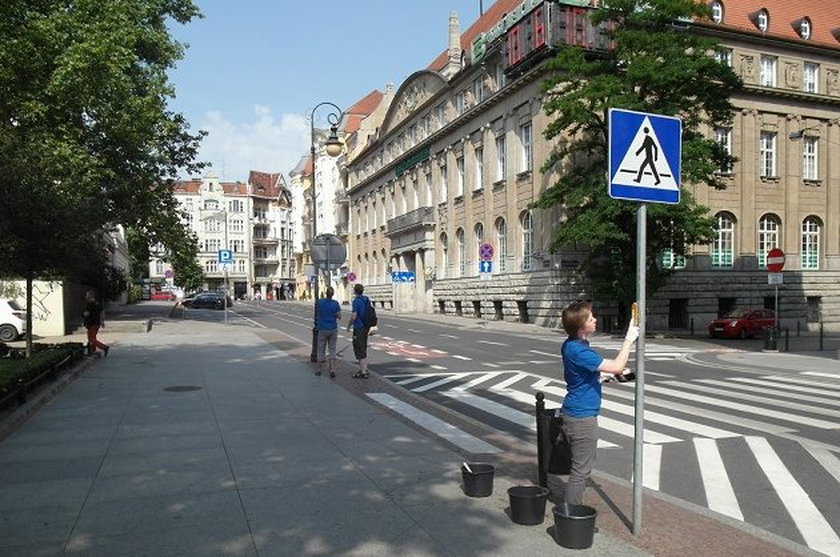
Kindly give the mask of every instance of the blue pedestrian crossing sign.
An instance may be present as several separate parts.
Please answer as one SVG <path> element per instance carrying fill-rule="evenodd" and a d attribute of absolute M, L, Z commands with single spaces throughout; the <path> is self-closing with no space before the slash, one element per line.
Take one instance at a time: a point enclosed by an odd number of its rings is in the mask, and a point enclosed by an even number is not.
<path fill-rule="evenodd" d="M 679 118 L 610 108 L 608 129 L 609 139 L 608 169 L 609 175 L 609 194 L 611 198 L 635 201 L 675 204 L 680 202 L 682 124 Z"/>
<path fill-rule="evenodd" d="M 479 261 L 479 273 L 485 274 L 492 273 L 492 261 L 488 260 Z"/>
<path fill-rule="evenodd" d="M 232 251 L 227 249 L 218 250 L 218 263 L 229 263 L 233 261 Z"/>

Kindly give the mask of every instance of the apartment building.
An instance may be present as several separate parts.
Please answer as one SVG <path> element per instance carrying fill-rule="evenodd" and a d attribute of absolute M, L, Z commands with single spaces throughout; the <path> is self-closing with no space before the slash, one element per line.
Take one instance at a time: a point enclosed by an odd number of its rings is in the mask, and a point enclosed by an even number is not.
<path fill-rule="evenodd" d="M 570 300 L 587 296 L 587 283 L 575 271 L 583 255 L 574 251 L 548 252 L 550 233 L 560 220 L 560 209 L 532 211 L 529 207 L 555 178 L 539 171 L 554 146 L 541 134 L 549 122 L 543 110 L 541 62 L 563 43 L 596 50 L 608 47 L 603 33 L 593 28 L 585 15 L 595 7 L 585 0 L 499 0 L 462 34 L 456 14 L 450 16 L 448 48 L 426 68 L 416 72 L 400 85 L 368 146 L 347 162 L 350 263 L 375 300 L 400 311 L 447 312 L 556 325 L 559 310 Z M 784 325 L 840 324 L 840 150 L 840 4 L 774 0 L 712 0 L 712 20 L 687 24 L 687 31 L 716 37 L 725 47 L 716 55 L 743 76 L 745 92 L 732 100 L 737 112 L 731 129 L 706 130 L 739 160 L 733 167 L 719 170 L 729 186 L 721 191 L 684 183 L 717 221 L 717 238 L 709 245 L 694 246 L 685 260 L 663 262 L 678 269 L 670 283 L 648 300 L 648 325 L 654 329 L 699 327 L 732 307 L 775 307 L 774 286 L 769 285 L 765 257 L 771 247 L 781 247 L 787 255 L 778 309 Z M 479 274 L 479 245 L 493 245 L 492 274 Z M 392 271 L 407 271 L 413 282 L 391 283 Z M 605 306 L 604 322 L 614 318 Z"/>
<path fill-rule="evenodd" d="M 215 176 L 176 182 L 173 186 L 174 195 L 185 215 L 186 223 L 198 238 L 199 250 L 198 259 L 204 271 L 206 281 L 202 288 L 209 290 L 224 290 L 226 279 L 229 293 L 237 299 L 260 297 L 264 299 L 284 298 L 294 294 L 295 263 L 293 247 L 295 233 L 291 213 L 292 197 L 281 174 L 250 171 L 248 182 L 222 182 Z M 153 257 L 150 263 L 150 280 L 163 283 L 171 278 L 171 267 L 162 257 Z M 218 252 L 224 249 L 232 251 L 233 261 L 226 266 L 219 263 Z"/>

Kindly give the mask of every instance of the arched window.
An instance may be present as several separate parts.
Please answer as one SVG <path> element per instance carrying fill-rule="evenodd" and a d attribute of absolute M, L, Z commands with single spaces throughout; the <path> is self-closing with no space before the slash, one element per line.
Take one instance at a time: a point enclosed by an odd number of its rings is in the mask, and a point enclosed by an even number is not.
<path fill-rule="evenodd" d="M 533 223 L 531 211 L 527 211 L 522 214 L 520 224 L 521 222 L 522 242 L 522 271 L 530 271 L 533 267 L 532 252 L 533 254 Z"/>
<path fill-rule="evenodd" d="M 723 5 L 719 0 L 714 0 L 711 4 L 711 17 L 713 22 L 718 23 L 722 23 L 724 16 L 724 10 Z"/>
<path fill-rule="evenodd" d="M 363 282 L 366 283 L 370 282 L 371 272 L 369 255 L 365 253 L 364 260 L 364 271 L 363 278 L 364 276 Z"/>
<path fill-rule="evenodd" d="M 810 216 L 802 221 L 801 236 L 801 269 L 806 270 L 819 270 L 821 221 L 815 216 Z"/>
<path fill-rule="evenodd" d="M 475 244 L 475 250 L 476 258 L 475 271 L 478 275 L 478 265 L 477 261 L 481 260 L 480 255 L 480 247 L 485 243 L 483 223 L 477 223 L 474 228 Z"/>
<path fill-rule="evenodd" d="M 380 273 L 380 268 L 378 254 L 377 252 L 373 252 L 372 275 L 369 282 L 373 283 L 378 283 L 381 276 Z"/>
<path fill-rule="evenodd" d="M 448 252 L 448 238 L 445 232 L 440 235 L 441 255 L 440 264 L 439 264 L 437 273 L 437 277 L 442 279 L 447 277 L 447 270 L 449 265 Z"/>
<path fill-rule="evenodd" d="M 767 31 L 769 27 L 769 18 L 770 20 L 769 12 L 765 9 L 761 9 L 758 13 L 756 17 L 756 24 L 759 30 L 763 33 Z"/>
<path fill-rule="evenodd" d="M 812 31 L 812 27 L 811 22 L 809 18 L 805 17 L 799 22 L 798 31 L 801 38 L 807 40 L 811 38 Z"/>
<path fill-rule="evenodd" d="M 734 259 L 735 233 L 735 221 L 734 216 L 729 213 L 721 212 L 716 215 L 716 229 L 717 235 L 713 243 L 711 253 L 711 265 L 714 267 L 732 267 Z"/>
<path fill-rule="evenodd" d="M 507 228 L 505 219 L 503 217 L 499 217 L 496 221 L 495 226 L 496 230 L 497 244 L 496 254 L 498 266 L 497 267 L 499 272 L 503 272 L 506 271 L 507 252 Z"/>
<path fill-rule="evenodd" d="M 766 267 L 766 261 L 767 253 L 772 249 L 779 246 L 779 238 L 780 222 L 777 216 L 770 214 L 760 217 L 758 229 L 758 262 L 760 267 Z"/>
<path fill-rule="evenodd" d="M 388 265 L 388 259 L 387 254 L 384 248 L 381 251 L 381 275 L 380 275 L 385 283 L 389 282 L 390 275 Z"/>
<path fill-rule="evenodd" d="M 457 251 L 456 253 L 458 269 L 458 276 L 463 277 L 466 273 L 465 246 L 464 230 L 462 228 L 458 228 L 456 232 L 456 247 Z"/>

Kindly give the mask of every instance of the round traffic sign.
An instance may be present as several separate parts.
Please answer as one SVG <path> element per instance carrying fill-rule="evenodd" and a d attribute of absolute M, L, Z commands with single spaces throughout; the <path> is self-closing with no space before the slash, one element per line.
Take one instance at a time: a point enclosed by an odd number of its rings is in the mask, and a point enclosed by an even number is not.
<path fill-rule="evenodd" d="M 351 271 L 346 274 L 346 280 L 351 283 L 355 282 L 357 278 L 356 274 Z"/>
<path fill-rule="evenodd" d="M 785 254 L 780 248 L 773 248 L 767 253 L 766 260 L 766 264 L 768 272 L 781 272 L 785 263 Z"/>
<path fill-rule="evenodd" d="M 479 248 L 479 255 L 481 261 L 490 261 L 493 259 L 494 249 L 492 245 L 488 243 L 482 243 Z"/>

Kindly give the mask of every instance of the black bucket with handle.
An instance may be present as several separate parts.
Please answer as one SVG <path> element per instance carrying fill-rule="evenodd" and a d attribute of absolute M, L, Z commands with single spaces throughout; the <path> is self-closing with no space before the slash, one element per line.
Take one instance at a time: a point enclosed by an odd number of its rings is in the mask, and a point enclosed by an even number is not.
<path fill-rule="evenodd" d="M 495 469 L 494 465 L 486 463 L 468 463 L 464 462 L 461 467 L 464 490 L 466 495 L 472 497 L 486 497 L 491 495 L 493 490 L 494 471 Z"/>

